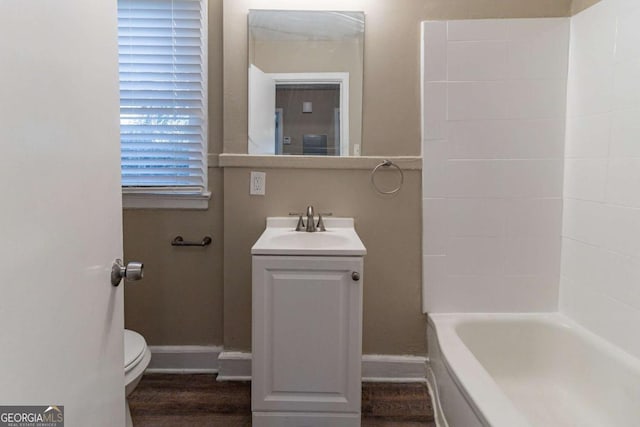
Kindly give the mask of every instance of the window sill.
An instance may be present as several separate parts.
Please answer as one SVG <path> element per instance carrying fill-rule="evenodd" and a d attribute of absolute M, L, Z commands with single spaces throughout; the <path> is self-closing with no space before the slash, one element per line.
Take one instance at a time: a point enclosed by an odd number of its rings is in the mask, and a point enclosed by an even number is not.
<path fill-rule="evenodd" d="M 123 209 L 174 209 L 197 210 L 204 210 L 208 209 L 211 196 L 210 192 L 198 194 L 170 193 L 137 193 L 123 191 L 122 199 Z"/>

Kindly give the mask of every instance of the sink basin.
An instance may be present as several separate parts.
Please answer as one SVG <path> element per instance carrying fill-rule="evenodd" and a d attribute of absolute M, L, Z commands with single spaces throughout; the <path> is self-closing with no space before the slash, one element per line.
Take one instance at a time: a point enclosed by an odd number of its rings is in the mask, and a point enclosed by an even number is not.
<path fill-rule="evenodd" d="M 352 218 L 323 218 L 327 231 L 323 232 L 316 232 L 294 231 L 297 224 L 297 217 L 268 217 L 266 229 L 252 248 L 251 253 L 255 255 L 301 255 L 336 256 L 362 256 L 366 254 L 366 250 L 355 230 Z"/>
<path fill-rule="evenodd" d="M 291 231 L 291 232 L 276 235 L 272 237 L 271 242 L 277 246 L 299 246 L 310 247 L 315 246 L 325 248 L 334 247 L 348 244 L 350 241 L 349 237 L 342 234 L 338 234 L 331 232 L 311 233 Z"/>

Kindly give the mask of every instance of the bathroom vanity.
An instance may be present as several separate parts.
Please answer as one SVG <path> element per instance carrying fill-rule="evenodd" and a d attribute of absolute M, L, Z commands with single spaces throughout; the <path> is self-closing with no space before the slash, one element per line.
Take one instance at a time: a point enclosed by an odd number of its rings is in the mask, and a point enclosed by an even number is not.
<path fill-rule="evenodd" d="M 253 289 L 252 358 L 252 406 L 254 426 L 359 426 L 361 409 L 361 368 L 363 257 L 367 251 L 353 228 L 353 218 L 325 218 L 326 232 L 295 231 L 297 219 L 293 218 L 267 218 L 267 229 L 252 248 Z"/>

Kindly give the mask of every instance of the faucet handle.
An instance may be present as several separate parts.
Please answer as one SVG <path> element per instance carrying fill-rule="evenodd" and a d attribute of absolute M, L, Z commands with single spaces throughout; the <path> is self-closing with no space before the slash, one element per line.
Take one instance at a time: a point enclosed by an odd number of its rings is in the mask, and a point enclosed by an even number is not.
<path fill-rule="evenodd" d="M 333 216 L 333 213 L 331 212 L 323 212 L 318 214 L 318 220 L 317 227 L 319 231 L 326 231 L 326 228 L 324 224 L 323 217 L 328 216 Z"/>
<path fill-rule="evenodd" d="M 324 232 L 326 231 L 326 228 L 323 221 L 323 215 L 321 212 L 318 216 L 318 220 L 317 225 L 316 227 L 317 231 Z"/>
<path fill-rule="evenodd" d="M 299 212 L 289 212 L 288 215 L 291 216 L 298 216 L 298 221 L 296 226 L 295 231 L 305 231 L 306 227 L 303 218 L 303 214 Z"/>

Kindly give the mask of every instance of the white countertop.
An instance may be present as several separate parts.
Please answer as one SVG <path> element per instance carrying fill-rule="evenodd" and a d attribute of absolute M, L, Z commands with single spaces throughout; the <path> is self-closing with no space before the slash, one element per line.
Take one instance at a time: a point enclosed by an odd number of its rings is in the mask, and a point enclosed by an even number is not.
<path fill-rule="evenodd" d="M 327 231 L 319 232 L 294 231 L 298 221 L 298 217 L 268 217 L 265 230 L 251 249 L 252 255 L 262 255 L 327 256 L 362 256 L 366 255 L 366 249 L 355 230 L 353 218 L 323 218 L 324 223 Z"/>

